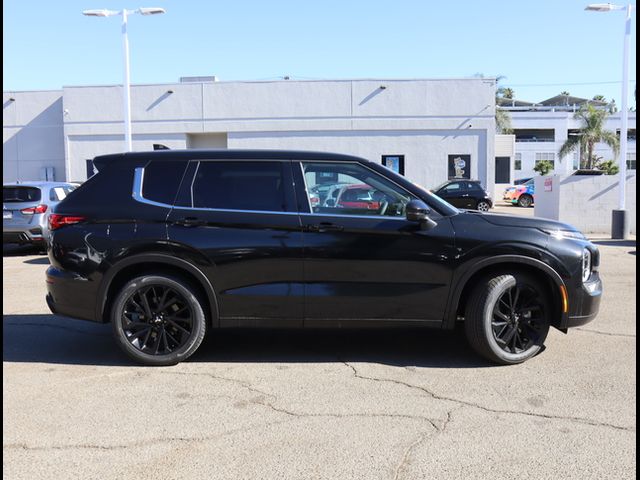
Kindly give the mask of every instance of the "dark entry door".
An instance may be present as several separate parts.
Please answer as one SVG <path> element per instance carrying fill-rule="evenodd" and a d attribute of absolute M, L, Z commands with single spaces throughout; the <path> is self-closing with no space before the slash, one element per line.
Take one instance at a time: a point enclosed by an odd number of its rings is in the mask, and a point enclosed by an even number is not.
<path fill-rule="evenodd" d="M 507 184 L 511 183 L 510 172 L 510 157 L 495 157 L 495 184 Z"/>

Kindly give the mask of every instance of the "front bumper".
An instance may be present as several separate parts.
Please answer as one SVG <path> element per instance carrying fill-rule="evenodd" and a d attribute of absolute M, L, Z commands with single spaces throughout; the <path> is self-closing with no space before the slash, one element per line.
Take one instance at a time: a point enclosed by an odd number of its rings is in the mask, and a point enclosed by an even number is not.
<path fill-rule="evenodd" d="M 584 284 L 579 288 L 574 291 L 570 301 L 572 308 L 570 314 L 567 318 L 565 328 L 571 328 L 584 325 L 594 320 L 598 313 L 603 290 L 603 285 L 601 280 L 597 274 L 594 279 Z"/>

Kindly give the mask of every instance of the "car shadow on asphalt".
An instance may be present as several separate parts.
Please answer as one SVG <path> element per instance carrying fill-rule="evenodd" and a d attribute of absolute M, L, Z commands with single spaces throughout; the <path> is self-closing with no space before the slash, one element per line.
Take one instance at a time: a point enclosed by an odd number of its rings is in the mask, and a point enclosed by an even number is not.
<path fill-rule="evenodd" d="M 30 245 L 16 245 L 12 244 L 4 245 L 3 243 L 3 257 L 10 257 L 30 255 L 42 255 L 46 257 L 46 252 Z"/>
<path fill-rule="evenodd" d="M 627 253 L 635 256 L 637 255 L 636 250 L 636 240 L 592 240 L 592 243 L 603 246 L 608 246 L 628 248 L 632 247 L 635 249 L 627 252 Z"/>
<path fill-rule="evenodd" d="M 609 246 L 626 247 L 624 248 L 632 247 L 636 247 L 636 240 L 592 240 L 592 243 L 597 244 L 595 245 Z"/>
<path fill-rule="evenodd" d="M 405 367 L 450 368 L 473 368 L 494 367 L 472 351 L 459 328 L 452 332 L 422 329 L 341 330 L 337 329 L 309 330 L 246 330 L 212 330 L 198 350 L 188 362 L 198 363 L 305 363 L 366 362 Z M 73 320 L 49 314 L 35 315 L 3 315 L 3 362 L 14 362 L 109 366 L 138 366 L 122 353 L 112 338 L 110 325 Z"/>

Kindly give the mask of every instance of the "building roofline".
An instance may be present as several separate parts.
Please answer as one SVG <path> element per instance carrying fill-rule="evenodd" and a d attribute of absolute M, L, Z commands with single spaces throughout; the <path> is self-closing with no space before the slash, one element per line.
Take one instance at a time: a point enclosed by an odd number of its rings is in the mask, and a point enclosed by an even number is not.
<path fill-rule="evenodd" d="M 374 77 L 370 78 L 334 79 L 294 79 L 286 80 L 282 79 L 264 80 L 248 80 L 204 81 L 145 83 L 138 83 L 130 85 L 133 87 L 142 86 L 168 86 L 187 85 L 210 84 L 258 84 L 281 83 L 339 83 L 362 82 L 397 82 L 401 83 L 430 81 L 434 82 L 451 81 L 496 81 L 496 77 L 486 77 L 482 78 L 468 77 L 432 78 L 389 78 Z M 123 84 L 101 84 L 97 85 L 64 85 L 61 89 L 70 88 L 89 88 L 112 87 L 121 87 Z"/>
<path fill-rule="evenodd" d="M 58 92 L 62 94 L 63 91 L 61 87 L 61 89 L 53 89 L 31 90 L 3 90 L 3 95 L 6 94 L 10 94 L 29 93 L 45 93 L 54 92 L 58 93 Z"/>

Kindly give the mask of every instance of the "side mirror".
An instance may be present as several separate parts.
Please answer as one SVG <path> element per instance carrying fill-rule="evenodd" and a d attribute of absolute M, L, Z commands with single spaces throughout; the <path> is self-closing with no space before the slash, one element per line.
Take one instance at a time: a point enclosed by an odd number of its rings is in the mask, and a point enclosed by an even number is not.
<path fill-rule="evenodd" d="M 419 223 L 421 228 L 425 230 L 428 230 L 435 227 L 438 224 L 428 216 L 431 212 L 430 208 L 421 200 L 411 200 L 406 207 L 406 219 L 409 221 Z"/>

